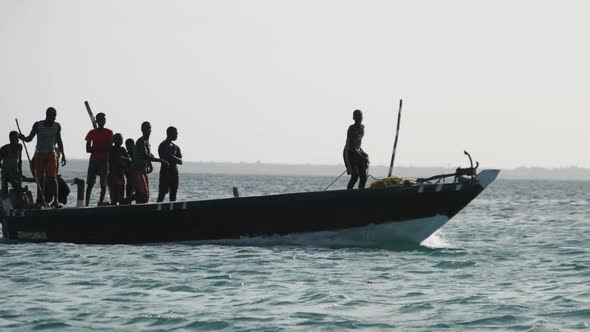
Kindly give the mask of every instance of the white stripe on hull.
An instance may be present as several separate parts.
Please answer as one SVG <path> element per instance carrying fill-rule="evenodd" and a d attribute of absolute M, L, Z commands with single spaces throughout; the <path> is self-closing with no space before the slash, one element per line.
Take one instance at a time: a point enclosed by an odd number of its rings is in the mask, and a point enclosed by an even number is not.
<path fill-rule="evenodd" d="M 477 177 L 480 184 L 483 188 L 486 188 L 489 184 L 495 180 L 498 175 L 500 171 L 498 170 L 484 170 L 478 174 Z"/>
<path fill-rule="evenodd" d="M 354 228 L 332 231 L 319 232 L 310 234 L 320 236 L 323 232 L 330 235 L 346 241 L 377 243 L 389 243 L 402 241 L 407 242 L 420 243 L 429 237 L 449 221 L 449 217 L 442 215 L 437 215 L 432 217 L 413 219 L 405 221 L 388 222 L 380 224 L 372 224 L 365 226 Z"/>
<path fill-rule="evenodd" d="M 437 215 L 432 217 L 408 220 L 401 222 L 391 222 L 377 225 L 373 224 L 365 226 L 340 230 L 290 234 L 281 236 L 277 235 L 269 236 L 245 237 L 238 239 L 211 240 L 199 241 L 187 241 L 197 243 L 231 244 L 266 245 L 290 244 L 301 245 L 326 246 L 369 246 L 399 242 L 410 242 L 419 244 L 428 238 L 433 234 L 449 220 L 448 216 L 441 215 Z"/>
<path fill-rule="evenodd" d="M 429 237 L 448 222 L 449 218 L 444 215 L 435 215 L 437 216 L 409 220 L 400 222 L 391 222 L 383 224 L 366 226 L 367 228 L 367 235 L 366 240 L 373 242 L 381 242 L 383 243 L 397 241 L 406 241 L 420 243 Z"/>

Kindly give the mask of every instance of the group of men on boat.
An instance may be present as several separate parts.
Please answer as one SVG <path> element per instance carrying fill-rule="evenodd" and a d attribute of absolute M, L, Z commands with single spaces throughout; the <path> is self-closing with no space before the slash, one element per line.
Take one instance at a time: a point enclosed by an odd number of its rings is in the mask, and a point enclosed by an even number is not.
<path fill-rule="evenodd" d="M 90 155 L 88 167 L 85 197 L 85 206 L 89 205 L 92 191 L 98 176 L 100 180 L 100 191 L 98 205 L 130 204 L 134 200 L 137 204 L 148 203 L 150 195 L 148 175 L 153 171 L 153 162 L 161 163 L 159 182 L 158 202 L 162 202 L 168 193 L 170 201 L 175 201 L 179 185 L 178 165 L 182 165 L 182 154 L 180 149 L 174 142 L 179 137 L 176 127 L 167 127 L 166 138 L 158 147 L 159 159 L 151 153 L 150 135 L 153 129 L 148 121 L 141 123 L 142 136 L 135 141 L 129 137 L 123 146 L 123 136 L 105 127 L 107 116 L 103 113 L 98 113 L 95 118 L 97 127 L 90 130 L 86 136 L 86 150 Z M 48 107 L 45 120 L 35 122 L 28 136 L 12 130 L 9 135 L 9 144 L 0 147 L 1 175 L 1 196 L 7 196 L 9 182 L 17 195 L 25 198 L 27 192 L 23 186 L 23 181 L 30 182 L 36 181 L 38 186 L 36 205 L 56 207 L 66 203 L 69 189 L 66 183 L 58 174 L 61 159 L 61 166 L 65 166 L 67 162 L 61 135 L 61 125 L 56 121 L 57 111 L 52 107 Z M 364 134 L 363 115 L 360 110 L 354 110 L 353 115 L 354 124 L 349 126 L 343 155 L 347 173 L 351 176 L 346 189 L 352 189 L 359 180 L 358 188 L 364 188 L 367 180 L 369 162 L 368 155 L 362 150 L 361 145 Z M 35 152 L 31 162 L 32 179 L 23 176 L 22 167 L 22 146 L 18 141 L 30 142 L 37 136 Z M 107 187 L 109 191 L 110 203 L 105 202 L 105 198 Z"/>
<path fill-rule="evenodd" d="M 119 204 L 129 204 L 133 201 L 140 204 L 148 202 L 150 194 L 148 175 L 153 171 L 152 162 L 161 162 L 158 201 L 162 202 L 168 193 L 170 201 L 175 201 L 179 184 L 178 165 L 182 165 L 182 154 L 179 147 L 174 142 L 179 137 L 176 127 L 167 127 L 167 137 L 158 147 L 159 159 L 151 153 L 150 137 L 152 129 L 149 122 L 143 122 L 141 126 L 142 136 L 136 140 L 127 139 L 123 147 L 123 136 L 105 127 L 106 115 L 100 112 L 96 117 L 96 128 L 90 130 L 86 136 L 86 150 L 90 155 L 87 176 L 87 185 L 85 195 L 85 206 L 89 205 L 92 192 L 97 176 L 100 180 L 100 192 L 98 205 Z M 61 166 L 65 166 L 67 162 L 61 135 L 61 125 L 56 121 L 57 113 L 54 107 L 48 107 L 45 120 L 35 122 L 28 137 L 13 130 L 9 135 L 10 143 L 0 148 L 1 174 L 1 198 L 7 197 L 9 183 L 17 196 L 25 200 L 27 192 L 22 182 L 31 182 L 36 180 L 38 185 L 36 205 L 57 207 L 65 203 L 69 190 L 63 179 L 58 175 L 59 163 L 61 156 Z M 22 154 L 23 146 L 17 141 L 30 142 L 36 137 L 37 141 L 34 155 L 31 161 L 32 180 L 22 175 Z M 110 195 L 110 203 L 105 202 L 105 195 L 108 187 Z"/>
<path fill-rule="evenodd" d="M 91 154 L 89 161 L 85 201 L 88 206 L 97 175 L 100 179 L 100 193 L 98 205 L 103 205 L 107 186 L 108 186 L 112 205 L 129 203 L 134 200 L 139 204 L 148 202 L 150 194 L 148 174 L 153 171 L 152 161 L 161 163 L 158 201 L 162 201 L 169 192 L 171 201 L 175 201 L 179 183 L 178 165 L 182 164 L 182 155 L 179 147 L 174 142 L 178 137 L 178 130 L 174 127 L 168 127 L 167 132 L 167 138 L 158 146 L 159 159 L 151 153 L 150 135 L 152 130 L 150 122 L 143 122 L 141 126 L 142 136 L 135 141 L 131 139 L 127 139 L 123 148 L 123 136 L 119 133 L 114 134 L 110 129 L 105 128 L 106 118 L 105 113 L 98 113 L 96 117 L 97 128 L 89 131 L 86 137 L 86 151 Z"/>

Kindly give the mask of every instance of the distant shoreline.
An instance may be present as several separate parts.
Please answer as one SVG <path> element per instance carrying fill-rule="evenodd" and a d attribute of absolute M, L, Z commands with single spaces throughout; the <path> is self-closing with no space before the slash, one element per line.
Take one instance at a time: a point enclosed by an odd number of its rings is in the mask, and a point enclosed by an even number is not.
<path fill-rule="evenodd" d="M 181 172 L 188 173 L 223 174 L 266 175 L 324 176 L 337 176 L 344 171 L 344 164 L 328 165 L 298 164 L 283 164 L 240 162 L 233 163 L 225 162 L 185 162 L 180 168 Z M 574 167 L 559 168 L 525 167 L 520 167 L 513 169 L 503 169 L 500 174 L 499 179 L 531 180 L 577 180 L 590 181 L 590 169 Z M 438 174 L 454 172 L 454 168 L 442 167 L 417 167 L 397 166 L 394 171 L 394 175 L 405 177 L 424 177 Z M 66 170 L 76 172 L 85 172 L 87 168 L 87 160 L 72 159 L 67 162 Z M 388 167 L 382 165 L 370 166 L 370 174 L 378 178 L 385 177 L 388 171 Z M 155 165 L 156 173 L 159 166 Z"/>

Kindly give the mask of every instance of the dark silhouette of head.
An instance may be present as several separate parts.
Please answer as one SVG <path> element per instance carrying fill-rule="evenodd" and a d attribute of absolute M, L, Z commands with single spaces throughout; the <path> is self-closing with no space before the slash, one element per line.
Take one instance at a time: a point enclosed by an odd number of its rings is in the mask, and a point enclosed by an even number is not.
<path fill-rule="evenodd" d="M 101 113 L 103 112 L 96 114 L 96 122 L 99 128 L 103 129 L 106 123 L 106 117 L 105 113 Z"/>
<path fill-rule="evenodd" d="M 129 153 L 132 153 L 134 148 L 135 143 L 133 139 L 131 138 L 127 138 L 129 139 L 125 140 L 125 144 L 126 148 Z"/>
<path fill-rule="evenodd" d="M 117 133 L 113 135 L 113 143 L 116 147 L 120 147 L 123 143 L 123 138 L 122 134 L 118 133 Z"/>
<path fill-rule="evenodd" d="M 355 122 L 355 123 L 360 124 L 362 122 L 363 118 L 363 116 L 362 111 L 357 109 L 353 113 L 353 118 Z"/>
<path fill-rule="evenodd" d="M 151 130 L 152 130 L 150 122 L 146 121 L 142 123 L 141 128 L 142 133 L 144 138 L 149 138 L 151 134 Z"/>
<path fill-rule="evenodd" d="M 14 144 L 12 145 L 18 144 L 18 132 L 14 131 L 11 131 L 9 134 L 9 140 L 10 144 Z"/>
<path fill-rule="evenodd" d="M 56 108 L 50 107 L 46 110 L 46 120 L 51 123 L 53 123 L 56 119 L 57 113 L 55 109 Z"/>
<path fill-rule="evenodd" d="M 172 126 L 168 127 L 166 132 L 168 140 L 173 141 L 177 140 L 178 136 L 178 132 L 176 128 Z"/>

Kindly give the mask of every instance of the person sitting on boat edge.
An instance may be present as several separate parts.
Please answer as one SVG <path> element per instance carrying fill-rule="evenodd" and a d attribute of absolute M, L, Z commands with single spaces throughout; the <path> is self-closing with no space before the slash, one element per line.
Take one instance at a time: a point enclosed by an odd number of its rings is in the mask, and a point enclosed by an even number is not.
<path fill-rule="evenodd" d="M 122 204 L 125 193 L 125 171 L 130 164 L 131 160 L 126 149 L 122 146 L 123 142 L 123 137 L 120 133 L 116 133 L 113 137 L 113 145 L 110 150 L 109 157 L 109 166 L 108 183 L 110 192 L 111 204 L 113 205 Z"/>
<path fill-rule="evenodd" d="M 60 170 L 59 163 L 57 166 L 57 174 L 56 179 L 58 187 L 58 190 L 57 201 L 64 206 L 67 204 L 67 200 L 70 193 L 70 189 L 64 178 L 62 176 L 59 171 Z M 61 152 L 57 146 L 55 150 L 55 152 L 58 160 L 60 158 L 61 154 Z"/>
<path fill-rule="evenodd" d="M 96 115 L 96 121 L 98 128 L 90 130 L 86 136 L 86 152 L 91 154 L 90 155 L 87 174 L 87 184 L 85 200 L 85 205 L 88 206 L 89 204 L 91 193 L 96 180 L 97 174 L 100 178 L 100 195 L 98 205 L 103 205 L 106 192 L 109 167 L 109 151 L 111 147 L 113 138 L 113 132 L 109 129 L 104 127 L 106 123 L 106 116 L 103 112 Z"/>
<path fill-rule="evenodd" d="M 10 183 L 12 187 L 17 193 L 21 193 L 23 191 L 22 184 L 23 179 L 22 166 L 22 152 L 23 146 L 18 141 L 18 132 L 12 130 L 9 134 L 9 143 L 0 148 L 1 173 L 0 171 L 1 183 L 1 187 L 2 195 L 6 197 L 8 196 L 8 184 Z"/>
<path fill-rule="evenodd" d="M 178 137 L 178 132 L 176 128 L 171 126 L 167 128 L 166 135 L 167 133 L 167 138 L 159 145 L 158 152 L 160 159 L 168 161 L 168 165 L 164 164 L 161 165 L 159 177 L 159 192 L 157 200 L 158 202 L 162 202 L 167 194 L 170 194 L 169 198 L 171 202 L 176 201 L 176 198 L 179 185 L 179 174 L 177 165 L 182 165 L 182 155 L 180 149 L 173 141 L 176 141 Z"/>
<path fill-rule="evenodd" d="M 134 192 L 132 173 L 129 165 L 132 163 L 134 150 L 135 142 L 132 138 L 128 138 L 125 142 L 125 147 L 128 154 L 132 162 L 128 165 L 125 170 L 126 186 L 126 196 L 124 200 L 125 204 L 131 204 L 134 198 Z"/>
<path fill-rule="evenodd" d="M 56 120 L 57 113 L 55 108 L 49 107 L 46 111 L 46 116 L 45 120 L 37 121 L 33 126 L 29 135 L 25 136 L 19 133 L 19 138 L 25 142 L 31 142 L 34 137 L 37 136 L 36 150 L 33 158 L 35 161 L 33 164 L 34 170 L 41 187 L 38 194 L 37 202 L 41 202 L 41 196 L 39 193 L 44 193 L 45 203 L 52 205 L 57 206 L 58 188 L 56 180 L 58 159 L 55 153 L 55 149 L 56 143 L 61 153 L 61 165 L 65 166 L 67 162 L 61 137 L 61 126 Z"/>
<path fill-rule="evenodd" d="M 359 188 L 364 188 L 367 180 L 369 162 L 368 155 L 362 150 L 361 145 L 364 134 L 364 125 L 362 124 L 363 116 L 361 111 L 357 109 L 353 113 L 354 124 L 349 126 L 347 133 L 347 137 L 345 147 L 343 152 L 344 162 L 346 167 L 347 173 L 351 175 L 351 178 L 347 186 L 347 189 L 353 189 L 357 181 L 360 177 Z"/>
<path fill-rule="evenodd" d="M 151 133 L 151 125 L 147 120 L 141 124 L 142 137 L 136 140 L 131 167 L 132 175 L 134 182 L 134 188 L 136 192 L 135 197 L 136 203 L 140 204 L 148 202 L 150 193 L 149 186 L 148 174 L 153 171 L 153 167 L 152 162 L 159 162 L 167 165 L 168 162 L 155 157 L 151 152 L 151 146 L 149 140 Z"/>

